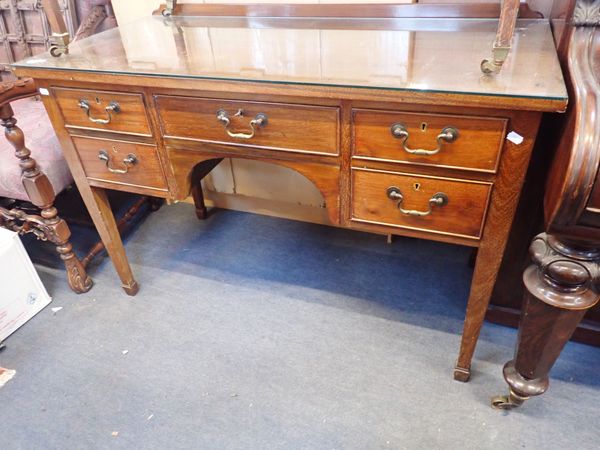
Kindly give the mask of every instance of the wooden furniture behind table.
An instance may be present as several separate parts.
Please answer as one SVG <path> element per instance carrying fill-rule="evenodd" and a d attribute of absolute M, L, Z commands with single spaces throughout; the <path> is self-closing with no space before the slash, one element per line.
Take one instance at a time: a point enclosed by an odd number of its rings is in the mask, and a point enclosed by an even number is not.
<path fill-rule="evenodd" d="M 52 33 L 58 31 L 52 29 L 45 12 L 47 8 L 45 4 L 39 0 L 5 0 L 0 3 L 0 36 L 2 43 L 0 50 L 0 73 L 3 78 L 11 78 L 10 64 L 22 59 L 48 50 L 52 43 Z M 115 27 L 116 23 L 110 0 L 63 0 L 56 3 L 58 9 L 64 20 L 66 32 L 72 37 L 81 38 L 86 37 L 98 31 Z"/>
<path fill-rule="evenodd" d="M 36 0 L 9 0 L 0 2 L 0 36 L 2 40 L 2 48 L 0 48 L 0 70 L 3 78 L 11 78 L 10 64 L 21 59 L 46 51 L 50 45 L 52 30 L 40 1 Z M 63 16 L 66 28 L 70 35 L 74 36 L 78 27 L 77 9 L 75 5 L 75 0 L 63 0 L 60 4 L 60 12 Z"/>
<path fill-rule="evenodd" d="M 540 128 L 541 134 L 533 151 L 531 163 L 525 181 L 524 187 L 497 279 L 486 315 L 486 321 L 518 328 L 522 308 L 524 288 L 521 276 L 530 263 L 528 248 L 533 238 L 544 230 L 544 220 L 543 201 L 545 186 L 556 145 L 559 140 L 566 121 L 566 115 L 557 114 L 544 117 Z M 563 72 L 568 71 L 568 48 L 575 4 L 575 0 L 562 0 L 554 3 L 550 18 L 553 23 L 553 32 Z M 600 303 L 588 311 L 572 336 L 571 340 L 600 347 Z"/>
<path fill-rule="evenodd" d="M 128 295 L 139 292 L 106 198 L 107 188 L 154 195 L 175 203 L 193 194 L 198 218 L 206 217 L 200 180 L 225 157 L 250 158 L 294 169 L 312 181 L 324 196 L 329 217 L 334 225 L 358 230 L 436 240 L 479 248 L 454 377 L 467 382 L 471 373 L 471 362 L 543 112 L 563 112 L 568 99 L 547 20 L 532 19 L 519 22 L 510 55 L 497 75 L 483 75 L 479 67 L 497 33 L 499 5 L 476 6 L 471 15 L 482 20 L 461 19 L 453 6 L 409 5 L 206 5 L 178 5 L 173 14 L 161 15 L 165 6 L 153 17 L 72 44 L 67 55 L 25 60 L 15 65 L 17 75 L 34 77 L 80 190 Z M 352 59 L 353 49 L 369 41 L 374 42 L 369 61 Z M 388 54 L 384 44 L 389 38 L 405 40 L 405 53 Z M 460 14 L 469 16 L 467 7 L 460 5 Z M 427 20 L 441 15 L 450 19 Z"/>
<path fill-rule="evenodd" d="M 546 186 L 544 205 L 546 232 L 535 237 L 529 249 L 533 263 L 524 271 L 523 278 L 526 290 L 515 357 L 504 366 L 504 377 L 509 386 L 509 395 L 496 397 L 491 401 L 496 408 L 506 409 L 518 406 L 531 397 L 543 394 L 549 386 L 549 373 L 565 345 L 586 313 L 599 302 L 600 264 L 600 113 L 600 30 L 597 26 L 600 21 L 600 2 L 578 2 L 574 16 L 575 28 L 570 30 L 567 63 L 567 82 L 570 92 L 571 103 Z"/>

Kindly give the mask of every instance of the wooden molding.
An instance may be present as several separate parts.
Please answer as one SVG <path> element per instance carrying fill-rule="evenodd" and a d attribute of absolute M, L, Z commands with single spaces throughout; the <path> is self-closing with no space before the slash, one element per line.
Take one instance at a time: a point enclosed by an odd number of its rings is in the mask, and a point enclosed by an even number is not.
<path fill-rule="evenodd" d="M 598 231 L 592 229 L 578 230 L 578 224 L 590 198 L 600 160 L 600 88 L 593 71 L 598 59 L 597 54 L 600 47 L 600 30 L 589 27 L 574 28 L 568 55 L 568 75 L 573 87 L 570 96 L 572 105 L 568 122 L 556 155 L 549 178 L 546 197 L 544 203 L 547 227 L 554 232 L 559 233 L 569 226 L 569 235 L 592 234 L 598 235 Z"/>
<path fill-rule="evenodd" d="M 573 21 L 576 26 L 596 26 L 600 25 L 600 0 L 578 0 L 575 6 L 575 9 L 573 15 Z"/>
<path fill-rule="evenodd" d="M 428 4 L 415 3 L 411 4 L 266 4 L 177 4 L 174 11 L 174 15 L 193 16 L 264 17 L 333 17 L 356 18 L 499 18 L 501 11 L 501 6 L 499 2 L 480 2 L 482 3 Z M 541 13 L 531 10 L 528 5 L 521 3 L 519 10 L 519 18 L 538 18 L 543 17 Z M 166 7 L 163 3 L 153 14 L 160 15 Z"/>

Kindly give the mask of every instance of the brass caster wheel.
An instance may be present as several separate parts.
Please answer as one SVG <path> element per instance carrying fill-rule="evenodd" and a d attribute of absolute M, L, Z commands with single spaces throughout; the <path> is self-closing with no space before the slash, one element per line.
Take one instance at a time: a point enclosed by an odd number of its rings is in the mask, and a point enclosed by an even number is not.
<path fill-rule="evenodd" d="M 492 408 L 500 410 L 510 410 L 518 407 L 522 405 L 529 397 L 521 396 L 510 390 L 509 395 L 500 396 L 496 396 L 491 399 L 491 404 Z"/>
<path fill-rule="evenodd" d="M 64 54 L 68 53 L 68 51 L 66 47 L 56 45 L 52 45 L 49 49 L 49 53 L 54 57 L 59 57 Z"/>
<path fill-rule="evenodd" d="M 498 396 L 492 397 L 491 402 L 491 404 L 492 408 L 500 410 L 510 410 L 519 406 L 515 404 L 510 401 L 509 396 L 503 395 L 505 396 Z"/>
<path fill-rule="evenodd" d="M 481 63 L 481 71 L 486 75 L 496 74 L 499 73 L 503 63 L 499 63 L 495 61 L 488 59 L 484 59 Z"/>
<path fill-rule="evenodd" d="M 485 74 L 491 74 L 495 71 L 492 69 L 492 65 L 491 62 L 487 59 L 486 59 L 481 62 L 481 71 Z"/>

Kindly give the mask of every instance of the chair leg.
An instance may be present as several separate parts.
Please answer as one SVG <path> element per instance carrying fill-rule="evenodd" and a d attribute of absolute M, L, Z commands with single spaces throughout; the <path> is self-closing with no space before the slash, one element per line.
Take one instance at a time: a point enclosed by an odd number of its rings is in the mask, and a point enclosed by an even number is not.
<path fill-rule="evenodd" d="M 23 132 L 16 124 L 13 111 L 9 103 L 0 107 L 0 123 L 5 129 L 5 136 L 15 150 L 15 156 L 18 158 L 22 173 L 22 182 L 31 202 L 41 210 L 40 216 L 22 214 L 17 219 L 26 222 L 28 226 L 21 229 L 26 232 L 30 231 L 30 227 L 37 231 L 36 235 L 53 243 L 66 267 L 68 282 L 72 290 L 79 294 L 89 291 L 93 284 L 81 263 L 74 253 L 70 240 L 71 232 L 66 222 L 58 216 L 58 212 L 54 205 L 55 195 L 53 188 L 46 175 L 40 171 L 35 160 L 31 156 L 31 152 L 25 145 Z"/>

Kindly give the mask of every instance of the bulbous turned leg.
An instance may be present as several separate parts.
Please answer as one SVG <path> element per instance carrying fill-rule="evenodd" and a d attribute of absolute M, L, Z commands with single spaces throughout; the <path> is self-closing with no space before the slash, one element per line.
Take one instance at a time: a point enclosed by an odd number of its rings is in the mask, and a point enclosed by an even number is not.
<path fill-rule="evenodd" d="M 547 390 L 549 383 L 548 374 L 568 341 L 588 309 L 594 306 L 600 298 L 598 291 L 598 283 L 600 279 L 600 249 L 587 247 L 574 242 L 564 242 L 553 236 L 542 233 L 535 238 L 529 248 L 533 263 L 524 273 L 523 279 L 526 290 L 515 357 L 504 366 L 503 375 L 509 386 L 509 395 L 492 398 L 492 406 L 499 409 L 509 409 L 520 406 L 526 399 L 543 394 Z"/>

